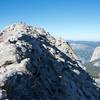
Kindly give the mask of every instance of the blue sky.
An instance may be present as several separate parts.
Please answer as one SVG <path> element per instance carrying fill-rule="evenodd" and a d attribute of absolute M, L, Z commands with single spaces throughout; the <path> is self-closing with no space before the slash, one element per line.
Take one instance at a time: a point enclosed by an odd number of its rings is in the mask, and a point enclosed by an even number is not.
<path fill-rule="evenodd" d="M 68 40 L 68 39 L 77 40 L 88 40 L 99 41 L 100 39 L 100 0 L 0 0 L 0 29 L 1 29 L 6 26 L 11 24 L 14 23 L 22 21 L 27 23 L 33 25 L 45 28 L 48 31 L 55 36 L 60 37 L 62 37 Z"/>

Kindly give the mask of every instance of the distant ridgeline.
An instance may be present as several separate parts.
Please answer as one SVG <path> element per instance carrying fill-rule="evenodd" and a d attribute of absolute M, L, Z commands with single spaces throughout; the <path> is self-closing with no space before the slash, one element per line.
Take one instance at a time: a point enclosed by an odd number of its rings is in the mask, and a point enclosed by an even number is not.
<path fill-rule="evenodd" d="M 99 73 L 100 75 L 100 57 L 99 59 L 100 55 L 100 49 L 98 49 L 98 46 L 100 46 L 100 42 L 86 41 L 69 41 L 69 42 L 76 54 L 80 59 L 84 65 L 85 66 L 86 66 L 87 71 L 94 77 L 98 77 L 98 74 L 100 77 Z"/>
<path fill-rule="evenodd" d="M 78 57 L 79 55 L 79 57 L 83 62 L 84 63 L 90 62 L 91 58 L 95 48 L 98 46 L 100 46 L 100 42 L 86 41 L 68 41 L 74 50 L 77 55 Z"/>

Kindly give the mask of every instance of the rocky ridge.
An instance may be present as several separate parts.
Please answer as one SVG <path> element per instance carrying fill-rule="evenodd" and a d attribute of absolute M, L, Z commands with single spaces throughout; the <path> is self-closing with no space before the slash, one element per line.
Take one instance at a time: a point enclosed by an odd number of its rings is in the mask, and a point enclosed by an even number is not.
<path fill-rule="evenodd" d="M 25 24 L 19 23 L 17 24 L 13 24 L 9 26 L 2 31 L 0 33 L 0 100 L 100 100 L 100 91 L 95 82 L 88 74 L 85 70 L 85 69 L 78 60 L 77 56 L 76 56 L 68 43 L 67 43 L 62 39 L 57 39 L 53 37 L 47 32 L 44 29 L 30 26 L 29 26 Z"/>

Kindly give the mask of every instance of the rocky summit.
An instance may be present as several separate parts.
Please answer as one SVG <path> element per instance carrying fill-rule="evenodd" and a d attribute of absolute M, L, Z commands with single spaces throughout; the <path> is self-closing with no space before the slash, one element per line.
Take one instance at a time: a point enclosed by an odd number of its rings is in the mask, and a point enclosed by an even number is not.
<path fill-rule="evenodd" d="M 100 100 L 100 91 L 95 82 L 89 75 L 85 70 L 86 69 L 82 66 L 77 57 L 73 51 L 68 43 L 62 39 L 57 39 L 53 37 L 47 32 L 42 28 L 33 27 L 22 23 L 18 23 L 16 24 L 10 25 L 0 32 L 0 100 Z"/>

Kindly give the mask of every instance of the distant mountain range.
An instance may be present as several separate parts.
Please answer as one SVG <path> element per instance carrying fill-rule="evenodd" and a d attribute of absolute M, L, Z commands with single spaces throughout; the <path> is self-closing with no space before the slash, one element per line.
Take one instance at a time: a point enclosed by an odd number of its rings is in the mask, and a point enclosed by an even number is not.
<path fill-rule="evenodd" d="M 86 68 L 89 73 L 94 77 L 96 77 L 100 76 L 100 65 L 99 67 L 100 63 L 100 49 L 98 50 L 96 49 L 100 46 L 100 42 L 88 41 L 68 41 L 71 46 L 78 57 L 79 57 L 83 64 Z M 91 60 L 93 61 L 90 60 L 93 59 L 95 60 Z M 97 59 L 94 58 L 99 58 Z"/>
<path fill-rule="evenodd" d="M 75 41 L 69 40 L 71 41 L 68 41 L 74 50 L 76 54 L 80 59 L 83 63 L 87 63 L 90 62 L 92 55 L 94 51 L 97 46 L 100 46 L 100 42 L 88 41 Z"/>

